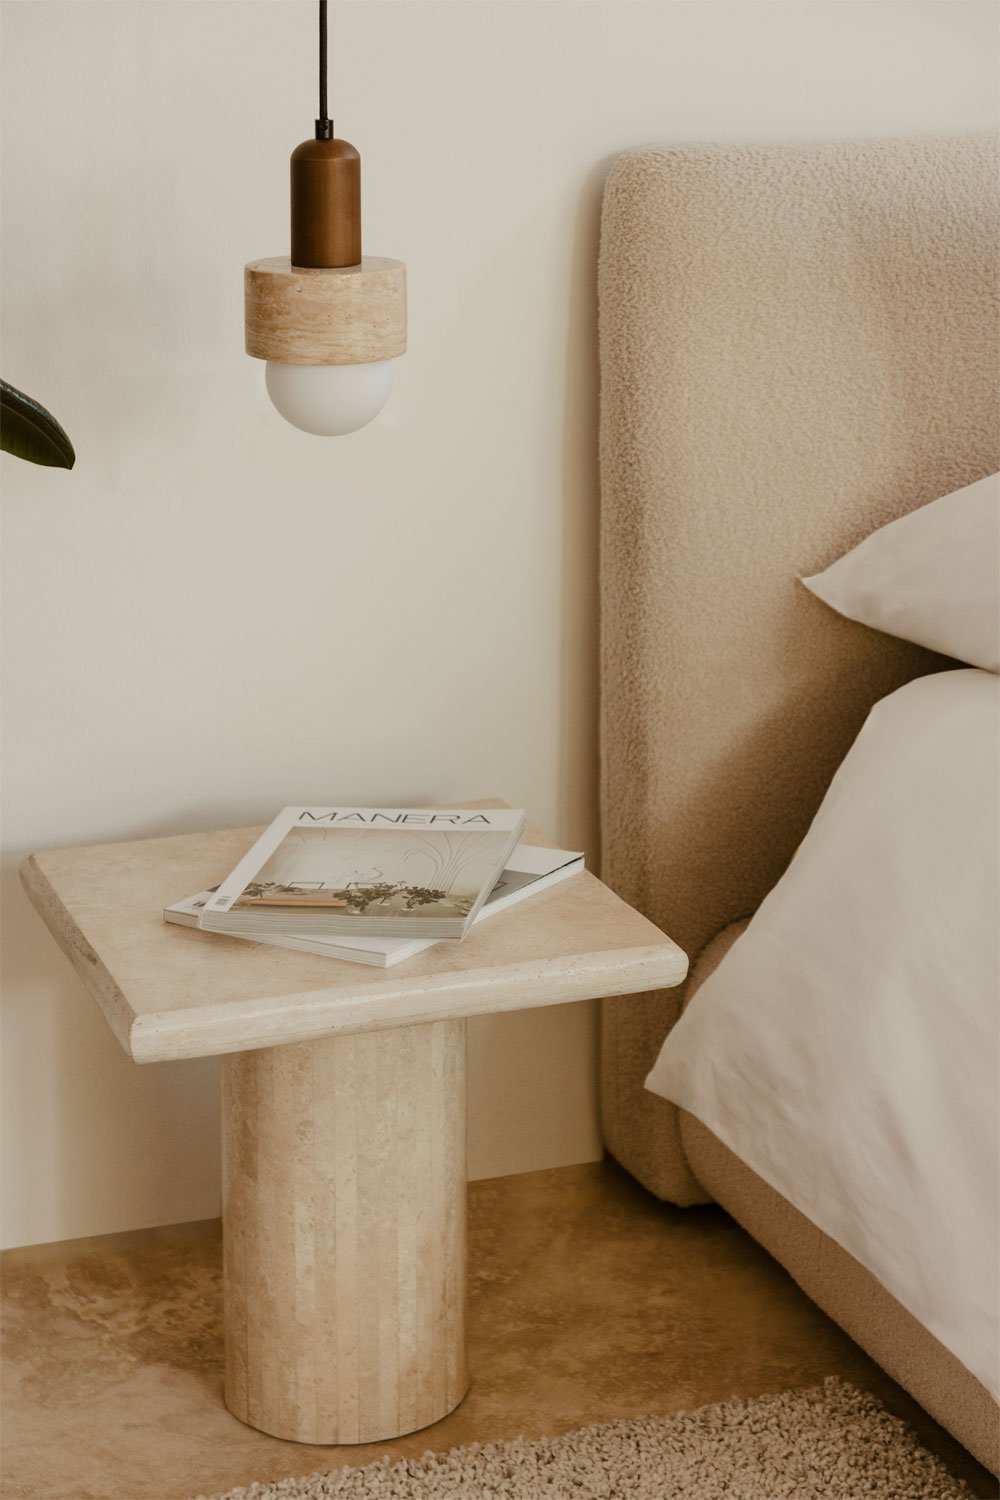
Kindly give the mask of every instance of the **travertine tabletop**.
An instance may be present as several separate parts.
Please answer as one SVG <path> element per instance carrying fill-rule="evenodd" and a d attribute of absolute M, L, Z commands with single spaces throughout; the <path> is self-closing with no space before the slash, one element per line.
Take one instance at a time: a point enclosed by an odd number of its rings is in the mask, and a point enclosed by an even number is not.
<path fill-rule="evenodd" d="M 389 970 L 295 952 L 165 924 L 163 907 L 221 880 L 262 830 L 245 828 L 38 853 L 22 865 L 22 877 L 30 898 L 98 1002 L 122 1046 L 139 1063 L 263 1048 L 330 1036 L 670 987 L 682 981 L 688 964 L 682 950 L 587 871 L 481 923 L 460 943 L 443 942 Z"/>

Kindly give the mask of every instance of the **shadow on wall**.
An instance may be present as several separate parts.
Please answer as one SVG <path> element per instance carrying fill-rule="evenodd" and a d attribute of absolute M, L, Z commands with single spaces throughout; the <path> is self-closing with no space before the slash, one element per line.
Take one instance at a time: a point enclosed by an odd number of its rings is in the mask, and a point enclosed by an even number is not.
<path fill-rule="evenodd" d="M 609 156 L 592 168 L 585 179 L 577 211 L 569 275 L 569 307 L 562 450 L 563 460 L 560 682 L 560 757 L 558 823 L 567 841 L 586 850 L 589 867 L 599 869 L 598 769 L 599 661 L 599 465 L 598 258 L 604 182 L 617 156 Z"/>
<path fill-rule="evenodd" d="M 19 883 L 20 852 L 4 862 L 2 885 L 5 917 L 19 941 L 6 943 L 3 977 L 4 1106 L 13 1149 L 3 1172 L 3 1243 L 40 1242 L 106 1232 L 109 1222 L 122 1230 L 216 1215 L 219 1207 L 217 1058 L 137 1067 L 125 1054 L 64 955 L 56 947 Z M 31 1056 L 47 1058 L 43 1099 L 39 1099 L 38 1073 L 23 1064 Z M 191 1162 L 203 1165 L 201 1180 L 192 1183 Z M 128 1220 L 122 1222 L 121 1201 L 129 1202 Z M 155 1149 L 164 1140 L 171 1142 L 169 1151 Z"/>

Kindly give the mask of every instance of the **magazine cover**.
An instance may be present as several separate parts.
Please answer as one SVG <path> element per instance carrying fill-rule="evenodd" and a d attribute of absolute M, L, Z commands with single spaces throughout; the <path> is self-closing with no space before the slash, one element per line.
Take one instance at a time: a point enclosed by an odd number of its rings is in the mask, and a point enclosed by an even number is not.
<path fill-rule="evenodd" d="M 523 812 L 509 809 L 391 809 L 291 807 L 283 810 L 205 906 L 198 925 L 209 930 L 265 931 L 277 927 L 287 932 L 350 933 L 377 936 L 461 937 L 501 874 L 523 828 Z"/>

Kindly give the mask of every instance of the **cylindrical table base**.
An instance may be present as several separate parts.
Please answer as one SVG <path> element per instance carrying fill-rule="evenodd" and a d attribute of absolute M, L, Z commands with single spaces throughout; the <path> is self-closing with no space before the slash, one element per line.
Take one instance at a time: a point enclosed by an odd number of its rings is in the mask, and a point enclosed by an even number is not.
<path fill-rule="evenodd" d="M 468 1388 L 465 1342 L 465 1022 L 448 1021 L 227 1055 L 222 1060 L 224 1279 L 227 1407 L 244 1422 L 280 1438 L 323 1444 L 365 1443 L 406 1434 L 439 1420 L 460 1402 Z"/>

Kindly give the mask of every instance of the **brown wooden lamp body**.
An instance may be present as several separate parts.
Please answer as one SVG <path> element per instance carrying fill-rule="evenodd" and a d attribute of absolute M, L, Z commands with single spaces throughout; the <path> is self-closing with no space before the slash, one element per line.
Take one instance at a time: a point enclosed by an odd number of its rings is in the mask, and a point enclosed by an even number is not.
<path fill-rule="evenodd" d="M 361 158 L 354 146 L 340 139 L 310 139 L 299 145 L 292 153 L 290 165 L 291 211 L 291 262 L 294 267 L 325 269 L 359 265 L 362 258 L 361 221 Z"/>

